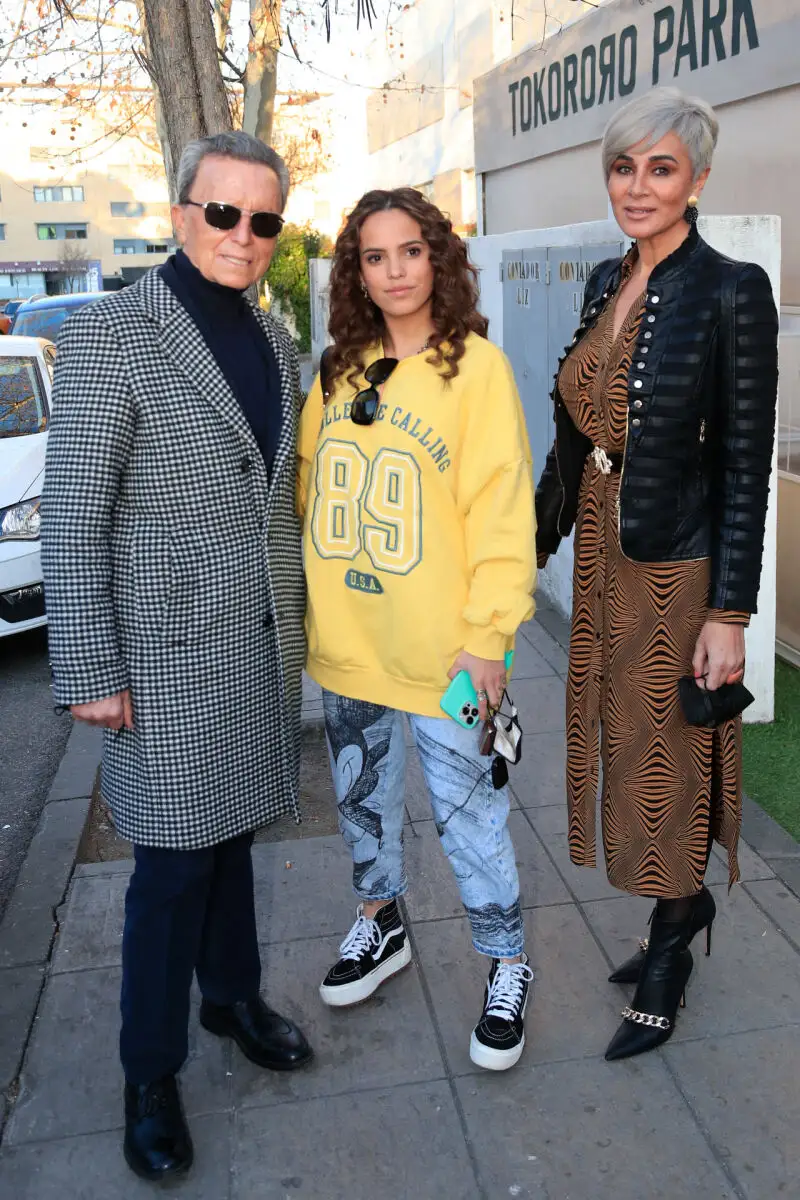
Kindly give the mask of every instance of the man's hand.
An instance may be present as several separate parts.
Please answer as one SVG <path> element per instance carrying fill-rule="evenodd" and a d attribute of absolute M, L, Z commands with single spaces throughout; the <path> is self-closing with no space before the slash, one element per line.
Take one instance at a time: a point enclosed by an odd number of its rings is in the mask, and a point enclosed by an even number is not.
<path fill-rule="evenodd" d="M 451 680 L 462 670 L 467 670 L 478 698 L 480 720 L 485 721 L 488 715 L 488 707 L 499 708 L 506 685 L 506 673 L 504 661 L 482 659 L 462 650 L 447 675 Z"/>
<path fill-rule="evenodd" d="M 714 691 L 724 683 L 736 681 L 743 673 L 745 657 L 744 627 L 739 624 L 731 624 L 709 620 L 704 625 L 698 638 L 692 664 L 695 676 L 699 686 Z"/>
<path fill-rule="evenodd" d="M 132 704 L 130 691 L 126 689 L 118 694 L 90 703 L 70 706 L 71 713 L 74 718 L 96 726 L 119 730 L 123 727 L 130 730 L 134 729 Z"/>

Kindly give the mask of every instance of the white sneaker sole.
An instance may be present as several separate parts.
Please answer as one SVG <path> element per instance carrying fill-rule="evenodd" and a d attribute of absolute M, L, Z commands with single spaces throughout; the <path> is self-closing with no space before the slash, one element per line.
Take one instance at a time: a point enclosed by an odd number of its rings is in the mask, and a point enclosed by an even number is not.
<path fill-rule="evenodd" d="M 502 1071 L 512 1068 L 519 1060 L 525 1047 L 525 1040 L 524 1033 L 519 1045 L 507 1051 L 494 1050 L 481 1043 L 473 1032 L 470 1043 L 470 1058 L 473 1063 L 485 1069 L 493 1071 Z"/>
<path fill-rule="evenodd" d="M 409 965 L 412 960 L 411 948 L 407 938 L 404 947 L 386 959 L 364 979 L 348 984 L 332 987 L 321 984 L 319 988 L 320 998 L 327 1007 L 348 1007 L 362 1002 L 370 997 L 382 983 Z"/>

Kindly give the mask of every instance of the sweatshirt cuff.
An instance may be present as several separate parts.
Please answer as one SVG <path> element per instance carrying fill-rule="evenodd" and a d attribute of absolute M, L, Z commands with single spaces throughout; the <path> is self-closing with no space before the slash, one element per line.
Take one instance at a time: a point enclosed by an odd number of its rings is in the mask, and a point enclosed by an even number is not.
<path fill-rule="evenodd" d="M 464 648 L 466 652 L 479 658 L 499 661 L 503 660 L 506 652 L 509 648 L 510 639 L 493 626 L 472 626 L 470 634 L 466 641 Z"/>

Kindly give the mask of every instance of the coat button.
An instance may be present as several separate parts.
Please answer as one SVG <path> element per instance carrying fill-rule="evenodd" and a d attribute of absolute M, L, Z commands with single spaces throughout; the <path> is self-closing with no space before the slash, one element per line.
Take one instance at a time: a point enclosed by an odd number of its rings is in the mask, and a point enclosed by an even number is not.
<path fill-rule="evenodd" d="M 651 324 L 655 322 L 655 317 L 653 314 L 649 314 L 647 318 L 649 324 L 650 322 Z"/>
<path fill-rule="evenodd" d="M 633 408 L 639 410 L 643 407 L 643 401 L 638 398 L 633 402 Z"/>
<path fill-rule="evenodd" d="M 647 330 L 644 334 L 644 338 L 647 339 L 651 339 L 652 337 L 652 332 Z"/>
<path fill-rule="evenodd" d="M 649 348 L 650 347 L 646 346 L 640 348 L 640 352 L 644 355 L 648 354 L 649 352 Z"/>
<path fill-rule="evenodd" d="M 634 428 L 638 428 L 641 424 L 641 422 L 639 418 L 634 418 L 631 423 Z"/>
<path fill-rule="evenodd" d="M 637 364 L 637 368 L 640 370 L 644 370 L 647 364 L 643 361 L 641 361 Z"/>
<path fill-rule="evenodd" d="M 651 295 L 650 297 L 650 301 L 654 304 L 658 304 L 660 301 L 660 297 L 657 295 Z"/>
<path fill-rule="evenodd" d="M 640 390 L 643 386 L 643 382 L 640 380 L 636 380 L 634 383 L 634 387 Z"/>
<path fill-rule="evenodd" d="M 240 461 L 240 469 L 242 473 L 247 473 L 250 471 L 252 464 L 251 459 L 245 455 Z"/>

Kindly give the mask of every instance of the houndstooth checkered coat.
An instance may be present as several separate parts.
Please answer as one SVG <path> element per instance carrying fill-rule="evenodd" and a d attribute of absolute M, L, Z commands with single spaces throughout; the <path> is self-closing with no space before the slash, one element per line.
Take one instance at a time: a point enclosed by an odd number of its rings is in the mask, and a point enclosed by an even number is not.
<path fill-rule="evenodd" d="M 283 423 L 270 485 L 262 455 L 242 410 L 194 323 L 155 270 L 130 287 L 80 311 L 65 323 L 59 338 L 42 510 L 42 547 L 55 697 L 61 705 L 89 702 L 131 688 L 135 730 L 105 731 L 102 786 L 120 834 L 136 843 L 184 850 L 212 845 L 292 812 L 299 819 L 297 804 L 305 592 L 295 494 L 296 421 L 301 400 L 298 354 L 285 328 L 256 308 L 258 319 L 275 353 L 282 382 Z"/>

